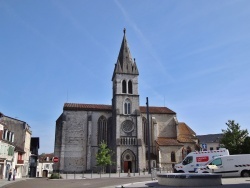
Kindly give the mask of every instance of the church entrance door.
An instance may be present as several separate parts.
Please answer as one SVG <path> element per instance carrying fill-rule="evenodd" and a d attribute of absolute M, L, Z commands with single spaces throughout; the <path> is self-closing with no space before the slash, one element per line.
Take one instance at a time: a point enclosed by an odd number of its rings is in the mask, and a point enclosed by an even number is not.
<path fill-rule="evenodd" d="M 126 173 L 128 172 L 129 169 L 131 173 L 132 171 L 132 162 L 130 161 L 124 161 L 124 173 Z"/>

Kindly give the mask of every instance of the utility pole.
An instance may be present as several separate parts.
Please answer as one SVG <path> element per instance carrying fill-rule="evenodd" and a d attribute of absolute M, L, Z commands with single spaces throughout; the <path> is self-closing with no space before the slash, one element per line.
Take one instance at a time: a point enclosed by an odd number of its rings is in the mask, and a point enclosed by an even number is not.
<path fill-rule="evenodd" d="M 147 119 L 148 133 L 148 173 L 151 174 L 151 167 L 150 152 L 151 154 L 150 150 L 150 147 L 151 133 L 149 121 L 149 110 L 148 97 L 146 97 L 147 114 Z"/>

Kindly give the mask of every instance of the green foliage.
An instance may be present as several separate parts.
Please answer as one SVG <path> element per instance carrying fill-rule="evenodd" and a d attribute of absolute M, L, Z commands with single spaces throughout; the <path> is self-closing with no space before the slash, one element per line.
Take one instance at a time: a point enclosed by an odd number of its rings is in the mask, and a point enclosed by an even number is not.
<path fill-rule="evenodd" d="M 50 177 L 50 179 L 62 179 L 62 177 L 58 174 L 60 173 L 52 173 Z"/>
<path fill-rule="evenodd" d="M 244 154 L 250 154 L 250 137 L 248 137 L 250 136 L 246 137 L 243 144 L 243 148 L 242 149 Z"/>
<path fill-rule="evenodd" d="M 112 163 L 111 157 L 112 153 L 112 151 L 108 148 L 106 143 L 105 142 L 101 142 L 101 144 L 99 146 L 98 152 L 96 156 L 97 166 L 101 166 L 102 168 L 102 169 L 108 165 L 111 165 Z"/>
<path fill-rule="evenodd" d="M 244 142 L 248 135 L 248 133 L 247 129 L 243 130 L 240 129 L 240 125 L 239 124 L 234 122 L 234 120 L 227 120 L 229 121 L 225 124 L 228 126 L 226 130 L 223 130 L 222 128 L 223 136 L 221 140 L 221 144 L 222 144 L 229 150 L 230 154 L 243 154 L 244 152 Z"/>

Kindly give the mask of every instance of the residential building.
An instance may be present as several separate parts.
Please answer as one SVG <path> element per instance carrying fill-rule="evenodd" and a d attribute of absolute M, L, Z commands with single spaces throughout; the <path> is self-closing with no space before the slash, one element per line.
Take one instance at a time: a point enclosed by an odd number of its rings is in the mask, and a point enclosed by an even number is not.
<path fill-rule="evenodd" d="M 53 172 L 53 167 L 54 161 L 53 163 L 54 154 L 52 153 L 48 154 L 43 154 L 39 156 L 39 162 L 37 168 L 37 177 L 50 177 Z"/>
<path fill-rule="evenodd" d="M 220 148 L 221 146 L 221 145 L 220 141 L 223 136 L 222 132 L 221 134 L 213 134 L 201 135 L 197 135 L 197 137 L 199 141 L 200 148 L 202 148 L 202 150 L 216 150 Z"/>
<path fill-rule="evenodd" d="M 9 171 L 12 167 L 12 163 L 14 159 L 14 148 L 15 150 L 14 141 L 14 133 L 9 130 L 5 127 L 5 124 L 1 121 L 1 117 L 4 115 L 0 113 L 0 179 L 4 179 L 8 178 L 8 173 Z"/>
<path fill-rule="evenodd" d="M 28 177 L 29 169 L 30 146 L 31 139 L 31 135 L 32 133 L 30 127 L 26 122 L 19 120 L 15 118 L 9 117 L 1 113 L 0 123 L 5 126 L 4 127 L 4 135 L 7 135 L 7 139 L 11 139 L 13 141 L 14 151 L 12 152 L 14 156 L 11 161 L 7 161 L 7 164 L 11 170 L 15 169 L 16 171 L 16 178 Z M 7 169 L 6 168 L 5 173 L 7 173 Z"/>

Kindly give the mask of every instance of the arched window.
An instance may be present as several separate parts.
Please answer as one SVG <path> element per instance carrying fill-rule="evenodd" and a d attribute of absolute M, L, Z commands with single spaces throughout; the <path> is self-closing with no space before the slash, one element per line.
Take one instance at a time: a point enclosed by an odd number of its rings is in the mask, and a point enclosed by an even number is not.
<path fill-rule="evenodd" d="M 128 85 L 128 93 L 131 94 L 133 93 L 132 82 L 133 81 L 129 80 Z"/>
<path fill-rule="evenodd" d="M 123 80 L 122 83 L 122 93 L 127 93 L 126 88 L 126 84 L 127 86 L 126 81 L 127 80 Z"/>
<path fill-rule="evenodd" d="M 107 142 L 107 119 L 103 116 L 101 116 L 98 121 L 98 145 L 102 142 L 108 143 Z"/>
<path fill-rule="evenodd" d="M 176 162 L 175 156 L 175 152 L 173 150 L 171 153 L 171 162 Z"/>
<path fill-rule="evenodd" d="M 186 149 L 184 148 L 182 148 L 182 159 L 184 159 L 186 157 L 187 153 Z"/>
<path fill-rule="evenodd" d="M 145 145 L 148 145 L 148 131 L 147 120 L 144 116 L 142 120 L 143 133 L 143 137 Z"/>
<path fill-rule="evenodd" d="M 124 114 L 128 115 L 131 114 L 131 103 L 129 99 L 126 99 L 124 103 Z"/>

